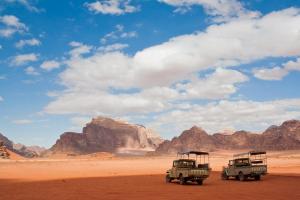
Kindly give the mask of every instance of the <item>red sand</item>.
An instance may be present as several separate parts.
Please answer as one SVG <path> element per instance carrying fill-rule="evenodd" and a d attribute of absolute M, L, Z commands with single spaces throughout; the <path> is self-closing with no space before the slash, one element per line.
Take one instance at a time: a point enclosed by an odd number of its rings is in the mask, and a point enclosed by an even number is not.
<path fill-rule="evenodd" d="M 183 186 L 176 183 L 172 183 L 168 184 L 164 182 L 164 175 L 149 175 L 131 176 L 109 177 L 88 178 L 68 179 L 63 179 L 47 181 L 32 181 L 0 180 L 0 199 L 15 200 L 66 200 L 103 199 L 107 200 L 114 199 L 128 199 L 132 200 L 153 199 L 159 200 L 166 199 L 185 199 L 189 200 L 196 199 L 222 200 L 227 199 L 241 199 L 281 200 L 285 199 L 292 200 L 300 199 L 300 176 L 292 176 L 270 175 L 265 177 L 260 181 L 252 181 L 240 182 L 235 180 L 223 181 L 219 179 L 219 173 L 213 172 L 211 177 L 205 181 L 203 186 L 193 185 L 187 185 Z"/>
<path fill-rule="evenodd" d="M 241 182 L 234 180 L 224 181 L 220 180 L 220 172 L 213 172 L 211 177 L 206 180 L 203 186 L 194 185 L 182 186 L 176 183 L 166 184 L 164 180 L 164 173 L 170 167 L 174 157 L 129 157 L 121 158 L 106 156 L 103 155 L 90 158 L 81 157 L 72 159 L 27 159 L 7 160 L 0 160 L 0 200 L 65 200 L 122 199 L 138 200 L 149 199 L 153 199 L 157 200 L 166 199 L 183 199 L 188 200 L 192 199 L 213 200 L 217 199 L 262 200 L 296 200 L 300 199 L 300 153 L 298 152 L 284 152 L 270 153 L 268 163 L 269 175 L 263 177 L 262 181 L 251 181 Z M 213 154 L 211 160 L 211 165 L 214 171 L 220 170 L 222 166 L 226 164 L 231 157 L 229 152 L 225 154 Z"/>

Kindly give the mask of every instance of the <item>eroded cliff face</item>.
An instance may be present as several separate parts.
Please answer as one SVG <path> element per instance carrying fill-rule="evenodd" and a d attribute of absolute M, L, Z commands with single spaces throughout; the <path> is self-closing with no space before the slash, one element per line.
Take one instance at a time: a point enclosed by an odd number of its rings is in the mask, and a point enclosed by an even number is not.
<path fill-rule="evenodd" d="M 212 135 L 208 135 L 204 130 L 198 127 L 194 127 L 190 129 L 185 131 L 178 137 L 173 138 L 171 141 L 165 141 L 159 145 L 160 146 L 156 149 L 156 153 L 161 154 L 165 154 L 176 153 L 181 151 L 194 150 L 202 150 L 209 151 L 218 150 L 253 149 L 276 150 L 291 150 L 300 149 L 300 121 L 296 120 L 290 120 L 285 122 L 279 126 L 272 126 L 266 130 L 261 134 L 257 134 L 245 131 L 238 131 L 231 134 L 227 134 L 217 133 Z"/>
<path fill-rule="evenodd" d="M 285 122 L 281 125 L 279 126 L 273 126 L 269 127 L 266 131 L 264 131 L 262 135 L 261 146 L 271 150 L 279 150 L 300 149 L 300 121 L 296 120 L 290 120 Z"/>
<path fill-rule="evenodd" d="M 49 150 L 53 153 L 81 154 L 84 154 L 98 152 L 103 152 L 120 153 L 130 151 L 153 151 L 162 141 L 162 139 L 150 130 L 140 125 L 130 124 L 124 121 L 121 121 L 108 118 L 99 117 L 95 118 L 83 128 L 83 132 L 79 133 L 67 132 L 61 135 L 59 140 L 57 140 L 56 144 Z"/>
<path fill-rule="evenodd" d="M 0 133 L 0 142 L 2 142 L 5 147 L 12 152 L 25 157 L 30 158 L 36 157 L 39 156 L 42 150 L 46 150 L 44 148 L 36 146 L 37 147 L 28 147 L 22 144 L 14 144 L 14 142 L 9 139 L 5 136 Z"/>

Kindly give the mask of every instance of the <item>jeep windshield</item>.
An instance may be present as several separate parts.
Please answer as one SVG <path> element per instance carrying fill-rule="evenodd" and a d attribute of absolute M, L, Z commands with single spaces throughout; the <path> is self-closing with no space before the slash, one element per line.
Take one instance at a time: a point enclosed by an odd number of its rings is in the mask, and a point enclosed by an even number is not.
<path fill-rule="evenodd" d="M 174 167 L 189 168 L 194 168 L 195 166 L 195 161 L 193 160 L 177 160 L 179 161 L 174 161 Z"/>

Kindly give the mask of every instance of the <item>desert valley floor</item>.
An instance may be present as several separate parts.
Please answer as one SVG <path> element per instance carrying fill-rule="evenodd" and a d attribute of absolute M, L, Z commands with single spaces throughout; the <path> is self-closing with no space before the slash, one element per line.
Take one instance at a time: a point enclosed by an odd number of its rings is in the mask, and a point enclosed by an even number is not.
<path fill-rule="evenodd" d="M 223 165 L 230 159 L 233 152 L 220 152 L 212 153 L 210 160 L 213 172 L 210 177 L 206 180 L 202 186 L 194 185 L 189 185 L 183 186 L 176 183 L 167 184 L 164 180 L 164 173 L 169 168 L 174 157 L 117 157 L 105 154 L 74 158 L 29 159 L 15 158 L 15 160 L 0 160 L 0 187 L 1 199 L 16 200 L 30 200 L 67 199 L 71 200 L 82 199 L 192 199 L 262 199 L 266 200 L 287 199 L 300 199 L 300 151 L 285 151 L 281 152 L 270 152 L 268 158 L 269 174 L 260 181 L 250 181 L 241 182 L 234 180 L 224 181 L 220 180 L 220 171 Z"/>

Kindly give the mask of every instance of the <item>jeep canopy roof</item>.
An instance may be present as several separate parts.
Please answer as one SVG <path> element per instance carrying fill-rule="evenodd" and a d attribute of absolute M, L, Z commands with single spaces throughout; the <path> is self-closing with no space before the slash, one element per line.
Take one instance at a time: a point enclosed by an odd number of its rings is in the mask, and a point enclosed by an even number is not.
<path fill-rule="evenodd" d="M 249 151 L 249 152 L 238 154 L 233 155 L 233 157 L 239 157 L 248 156 L 257 155 L 266 154 L 266 151 Z"/>
<path fill-rule="evenodd" d="M 198 151 L 189 151 L 185 152 L 178 152 L 179 155 L 188 155 L 192 154 L 199 155 L 209 155 L 209 153 L 208 152 Z"/>

